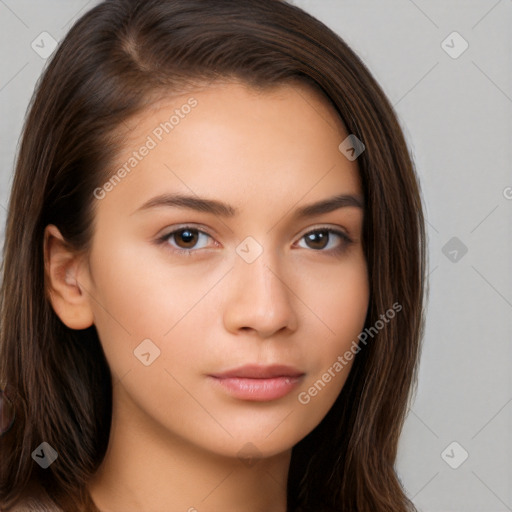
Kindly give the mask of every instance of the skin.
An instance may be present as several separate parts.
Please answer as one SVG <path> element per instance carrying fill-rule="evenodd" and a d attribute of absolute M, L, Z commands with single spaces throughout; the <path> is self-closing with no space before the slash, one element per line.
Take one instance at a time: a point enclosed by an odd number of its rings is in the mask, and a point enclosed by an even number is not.
<path fill-rule="evenodd" d="M 95 199 L 95 227 L 91 250 L 85 257 L 68 251 L 56 226 L 47 226 L 45 241 L 49 290 L 54 310 L 68 327 L 79 330 L 95 324 L 114 378 L 113 415 L 110 443 L 104 462 L 88 488 L 101 511 L 253 511 L 282 512 L 286 510 L 286 484 L 292 448 L 321 422 L 341 391 L 354 360 L 305 405 L 298 400 L 351 345 L 364 326 L 369 298 L 368 272 L 362 246 L 363 209 L 352 205 L 308 218 L 293 217 L 299 207 L 343 193 L 363 198 L 357 163 L 349 161 L 337 148 L 348 134 L 334 109 L 319 94 L 303 85 L 284 85 L 261 92 L 235 82 L 215 84 L 186 95 L 161 101 L 131 121 L 129 134 L 115 164 L 121 166 L 155 129 L 192 96 L 198 105 L 119 183 L 100 200 Z M 292 365 L 305 373 L 297 387 L 284 397 L 264 402 L 235 398 L 206 376 L 250 363 Z M 163 206 L 137 211 L 146 201 L 165 192 L 190 194 L 226 202 L 240 212 L 230 218 L 184 208 Z M 147 367 L 134 356 L 134 350 L 148 337 L 160 349 L 160 355 Z M 326 242 L 311 242 L 305 235 L 323 227 L 344 232 L 353 241 L 347 244 L 334 233 Z M 263 251 L 251 264 L 235 250 L 250 235 Z M 187 242 L 177 234 L 160 244 L 155 241 L 185 225 L 206 232 Z M 190 248 L 194 255 L 175 254 L 178 248 Z M 257 245 L 250 245 L 248 254 L 256 254 Z"/>

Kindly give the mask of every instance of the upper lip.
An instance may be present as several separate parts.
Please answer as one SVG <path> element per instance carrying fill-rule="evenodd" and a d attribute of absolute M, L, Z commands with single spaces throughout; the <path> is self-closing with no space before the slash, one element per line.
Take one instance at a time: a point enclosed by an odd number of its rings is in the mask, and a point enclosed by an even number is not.
<path fill-rule="evenodd" d="M 305 373 L 291 366 L 283 365 L 266 365 L 251 364 L 228 370 L 228 371 L 211 375 L 212 377 L 221 378 L 247 378 L 260 379 L 282 377 L 300 377 Z"/>

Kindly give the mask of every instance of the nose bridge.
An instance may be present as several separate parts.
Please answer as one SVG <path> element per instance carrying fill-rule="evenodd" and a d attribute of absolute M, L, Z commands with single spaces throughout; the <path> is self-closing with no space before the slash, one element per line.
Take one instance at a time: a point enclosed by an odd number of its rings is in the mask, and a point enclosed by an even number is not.
<path fill-rule="evenodd" d="M 281 266 L 277 252 L 265 248 L 253 239 L 247 238 L 237 248 L 237 253 L 231 277 L 232 281 L 225 313 L 226 326 L 229 330 L 250 329 L 257 331 L 264 337 L 270 336 L 283 328 L 294 330 L 297 324 L 292 294 L 286 281 L 280 270 Z"/>

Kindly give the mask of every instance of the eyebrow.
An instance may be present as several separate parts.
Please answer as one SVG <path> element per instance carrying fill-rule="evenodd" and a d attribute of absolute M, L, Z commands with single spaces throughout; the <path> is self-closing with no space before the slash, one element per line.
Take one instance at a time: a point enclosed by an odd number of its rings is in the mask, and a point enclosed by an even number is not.
<path fill-rule="evenodd" d="M 223 217 L 235 217 L 239 212 L 239 210 L 230 205 L 217 200 L 188 195 L 178 194 L 162 194 L 149 200 L 132 213 L 149 210 L 162 207 L 173 207 L 184 208 L 201 212 L 209 213 Z M 331 212 L 344 207 L 354 207 L 364 209 L 364 202 L 360 196 L 349 194 L 340 194 L 323 200 L 300 207 L 295 211 L 294 216 L 300 219 L 319 215 Z"/>

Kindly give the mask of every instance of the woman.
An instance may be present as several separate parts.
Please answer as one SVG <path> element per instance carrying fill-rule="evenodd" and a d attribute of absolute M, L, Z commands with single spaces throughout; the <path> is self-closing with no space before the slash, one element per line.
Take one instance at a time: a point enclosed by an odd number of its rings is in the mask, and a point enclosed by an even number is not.
<path fill-rule="evenodd" d="M 88 11 L 69 32 L 42 77 L 26 122 L 11 194 L 4 252 L 0 378 L 4 411 L 11 410 L 13 421 L 3 421 L 0 499 L 2 509 L 145 511 L 413 511 L 394 469 L 399 436 L 416 376 L 423 322 L 425 249 L 422 209 L 417 179 L 398 122 L 386 97 L 361 61 L 333 31 L 298 8 L 277 0 L 110 0 Z"/>

